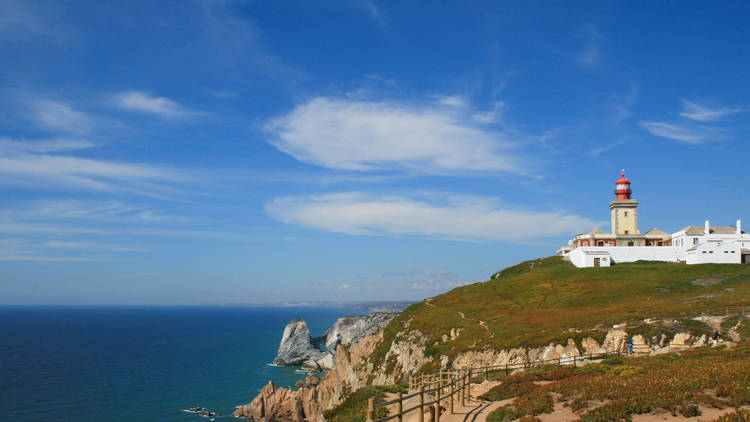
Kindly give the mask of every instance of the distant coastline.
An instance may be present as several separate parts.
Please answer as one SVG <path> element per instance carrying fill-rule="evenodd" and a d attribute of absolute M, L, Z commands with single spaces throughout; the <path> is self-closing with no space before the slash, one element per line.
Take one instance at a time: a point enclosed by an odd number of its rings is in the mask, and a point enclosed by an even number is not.
<path fill-rule="evenodd" d="M 284 301 L 282 302 L 243 303 L 229 303 L 225 306 L 248 307 L 271 307 L 276 308 L 280 307 L 284 308 L 291 307 L 309 307 L 332 308 L 343 308 L 360 310 L 364 312 L 400 312 L 415 301 L 381 301 L 359 302 L 318 301 Z"/>

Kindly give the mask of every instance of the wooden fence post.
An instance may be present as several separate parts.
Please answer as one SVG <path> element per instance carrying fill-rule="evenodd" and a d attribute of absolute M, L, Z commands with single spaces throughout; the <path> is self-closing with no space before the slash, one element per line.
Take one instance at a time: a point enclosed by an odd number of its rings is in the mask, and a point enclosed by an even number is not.
<path fill-rule="evenodd" d="M 472 371 L 470 368 L 469 371 L 467 381 L 467 399 L 470 403 L 471 401 L 471 381 Z"/>
<path fill-rule="evenodd" d="M 450 389 L 449 410 L 450 414 L 454 414 L 454 404 L 455 384 L 455 380 L 451 379 Z"/>
<path fill-rule="evenodd" d="M 440 420 L 440 414 L 441 410 L 439 401 L 434 404 L 435 412 L 435 422 L 439 422 Z"/>
<path fill-rule="evenodd" d="M 375 416 L 374 397 L 369 397 L 371 398 L 368 398 L 367 421 L 369 422 L 373 422 L 375 418 Z"/>
<path fill-rule="evenodd" d="M 462 388 L 461 391 L 461 402 L 463 407 L 467 406 L 466 405 L 466 377 L 464 372 L 462 372 L 461 377 Z"/>
<path fill-rule="evenodd" d="M 424 384 L 420 385 L 419 398 L 419 418 L 418 422 L 424 422 Z"/>
<path fill-rule="evenodd" d="M 435 410 L 434 406 L 429 406 L 430 418 L 430 422 L 436 422 L 435 417 Z"/>
<path fill-rule="evenodd" d="M 437 419 L 435 420 L 439 421 L 440 415 L 440 404 L 442 393 L 442 379 L 438 379 L 438 387 L 436 391 L 436 415 Z"/>
<path fill-rule="evenodd" d="M 403 422 L 403 392 L 399 392 L 398 395 L 398 420 L 399 422 Z"/>

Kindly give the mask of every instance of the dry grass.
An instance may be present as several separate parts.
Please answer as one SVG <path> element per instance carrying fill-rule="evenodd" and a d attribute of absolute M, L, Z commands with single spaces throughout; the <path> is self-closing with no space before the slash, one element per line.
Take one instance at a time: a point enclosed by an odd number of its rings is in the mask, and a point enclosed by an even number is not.
<path fill-rule="evenodd" d="M 522 416 L 533 416 L 551 412 L 553 404 L 549 401 L 553 394 L 579 415 L 581 421 L 630 421 L 632 415 L 656 412 L 665 412 L 686 417 L 699 416 L 699 405 L 723 409 L 729 407 L 736 408 L 750 404 L 750 344 L 742 343 L 736 350 L 701 349 L 680 355 L 667 355 L 656 357 L 623 359 L 621 363 L 613 361 L 576 368 L 560 367 L 542 367 L 535 370 L 509 376 L 502 384 L 485 394 L 485 399 L 500 399 L 517 398 L 512 404 L 496 410 L 488 420 L 499 421 L 516 419 Z M 737 416 L 728 416 L 720 421 L 744 421 L 748 414 L 740 412 Z M 534 381 L 552 381 L 541 385 Z"/>
<path fill-rule="evenodd" d="M 525 262 L 503 270 L 489 281 L 458 288 L 433 298 L 431 307 L 423 302 L 410 306 L 386 330 L 385 339 L 370 361 L 382 364 L 382 359 L 405 322 L 428 336 L 428 354 L 436 357 L 445 353 L 452 359 L 457 353 L 473 349 L 493 348 L 497 350 L 515 347 L 545 345 L 552 341 L 563 343 L 569 338 L 577 340 L 590 335 L 601 341 L 607 328 L 622 322 L 629 322 L 629 330 L 642 333 L 689 331 L 698 335 L 712 332 L 709 326 L 690 319 L 702 313 L 721 314 L 726 308 L 750 305 L 750 266 L 723 264 L 688 265 L 647 262 L 622 264 L 607 268 L 577 268 L 557 257 L 552 257 Z M 642 323 L 645 318 L 667 318 L 678 322 L 656 327 Z M 463 328 L 462 334 L 454 341 L 444 343 L 439 340 L 443 334 L 448 334 L 451 328 Z M 485 321 L 489 331 L 478 325 L 477 320 Z M 694 280 L 715 280 L 711 283 L 694 283 Z M 468 319 L 462 319 L 457 312 L 462 312 Z"/>

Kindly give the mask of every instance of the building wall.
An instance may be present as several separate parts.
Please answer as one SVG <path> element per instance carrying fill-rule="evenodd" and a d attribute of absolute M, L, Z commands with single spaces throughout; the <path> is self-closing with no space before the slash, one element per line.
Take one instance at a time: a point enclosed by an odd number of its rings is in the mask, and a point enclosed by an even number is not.
<path fill-rule="evenodd" d="M 720 263 L 741 263 L 742 258 L 741 253 L 741 247 L 737 244 L 733 242 L 718 243 L 716 242 L 707 242 L 698 246 L 695 250 L 687 251 L 685 260 L 687 264 Z"/>
<path fill-rule="evenodd" d="M 679 247 L 667 246 L 658 247 L 648 246 L 635 246 L 631 247 L 623 246 L 608 246 L 604 247 L 580 247 L 575 249 L 568 254 L 571 263 L 578 267 L 588 267 L 593 266 L 593 257 L 599 257 L 604 256 L 608 253 L 612 264 L 628 262 L 633 262 L 641 260 L 650 261 L 656 261 L 679 262 L 684 254 L 684 249 Z M 592 255 L 597 252 L 602 253 L 602 255 Z"/>
<path fill-rule="evenodd" d="M 611 265 L 611 256 L 610 256 L 604 252 L 600 254 L 587 254 L 582 251 L 586 249 L 597 251 L 601 251 L 605 248 L 599 247 L 583 247 L 581 248 L 577 248 L 570 252 L 567 256 L 571 263 L 577 267 L 581 268 L 586 267 L 594 267 L 594 258 L 600 258 L 600 266 L 607 267 Z"/>
<path fill-rule="evenodd" d="M 624 205 L 616 205 L 611 209 L 612 232 L 616 234 L 639 234 L 637 222 L 637 209 L 635 206 L 622 204 Z"/>

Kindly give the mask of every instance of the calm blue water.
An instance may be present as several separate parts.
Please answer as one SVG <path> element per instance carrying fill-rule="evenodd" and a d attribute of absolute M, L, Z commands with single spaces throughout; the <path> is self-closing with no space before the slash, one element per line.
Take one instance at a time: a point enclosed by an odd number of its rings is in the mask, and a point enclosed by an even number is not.
<path fill-rule="evenodd" d="M 200 406 L 228 415 L 240 404 L 248 403 L 270 378 L 280 385 L 289 385 L 304 377 L 290 368 L 276 368 L 265 365 L 274 358 L 284 326 L 291 319 L 302 317 L 309 323 L 313 335 L 322 334 L 339 316 L 361 314 L 353 309 L 331 308 L 206 307 L 154 308 L 120 307 L 0 307 L 0 419 L 4 421 L 206 421 L 203 417 L 179 412 L 182 408 Z"/>

